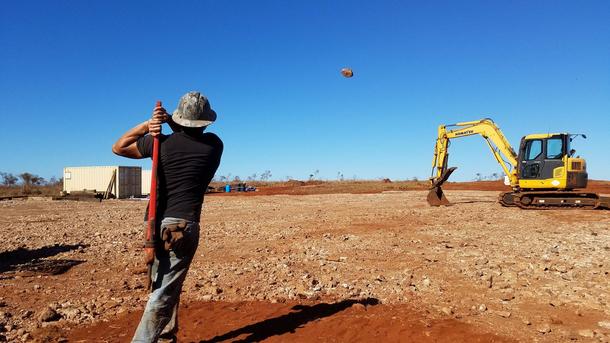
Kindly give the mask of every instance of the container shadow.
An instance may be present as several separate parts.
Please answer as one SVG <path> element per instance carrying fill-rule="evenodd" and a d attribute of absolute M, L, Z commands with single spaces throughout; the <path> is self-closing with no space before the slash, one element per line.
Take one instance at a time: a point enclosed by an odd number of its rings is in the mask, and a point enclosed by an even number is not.
<path fill-rule="evenodd" d="M 281 316 L 269 319 L 240 328 L 212 338 L 209 340 L 201 340 L 200 343 L 210 343 L 231 340 L 231 342 L 256 342 L 264 340 L 275 335 L 280 335 L 294 331 L 311 321 L 326 317 L 331 316 L 348 308 L 355 304 L 359 304 L 371 306 L 379 304 L 379 300 L 371 297 L 366 299 L 356 300 L 350 299 L 331 304 L 323 303 L 312 305 L 297 305 L 292 308 L 296 312 L 291 312 Z M 232 340 L 244 334 L 250 334 L 246 337 L 239 340 Z"/>
<path fill-rule="evenodd" d="M 61 245 L 56 245 L 33 249 L 19 248 L 15 250 L 0 253 L 0 273 L 15 271 L 26 271 L 50 274 L 60 274 L 68 270 L 73 266 L 85 262 L 77 260 L 43 260 L 46 258 L 65 252 L 82 248 L 86 248 L 90 246 L 85 244 Z"/>

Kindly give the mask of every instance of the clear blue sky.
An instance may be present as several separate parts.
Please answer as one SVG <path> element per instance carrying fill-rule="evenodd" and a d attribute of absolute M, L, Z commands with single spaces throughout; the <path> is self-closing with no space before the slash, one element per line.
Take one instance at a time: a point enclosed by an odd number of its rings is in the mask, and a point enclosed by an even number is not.
<path fill-rule="evenodd" d="M 515 148 L 524 134 L 563 131 L 587 133 L 588 140 L 577 140 L 575 148 L 587 159 L 590 178 L 610 180 L 610 1 L 369 1 L 365 2 L 315 1 L 5 1 L 0 12 L 0 114 L 3 118 L 0 128 L 0 171 L 35 173 L 45 177 L 61 176 L 63 166 L 98 165 L 149 165 L 148 161 L 129 160 L 112 155 L 110 146 L 126 129 L 148 118 L 157 98 L 173 111 L 181 94 L 196 89 L 207 94 L 219 117 L 210 129 L 225 141 L 225 154 L 218 174 L 244 177 L 270 169 L 274 179 L 290 177 L 303 179 L 318 169 L 322 178 L 335 179 L 339 170 L 348 178 L 428 178 L 437 125 L 487 117 L 495 119 Z M 501 171 L 481 138 L 471 137 L 453 142 L 450 165 L 459 166 L 453 180 L 471 180 L 478 171 L 484 175 Z M 352 79 L 343 78 L 338 71 L 348 65 L 356 73 Z"/>

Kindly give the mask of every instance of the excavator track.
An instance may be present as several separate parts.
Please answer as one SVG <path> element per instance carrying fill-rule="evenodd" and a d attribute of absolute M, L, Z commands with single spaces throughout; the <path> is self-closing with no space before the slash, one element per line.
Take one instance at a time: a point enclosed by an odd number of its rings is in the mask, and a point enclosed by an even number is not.
<path fill-rule="evenodd" d="M 568 191 L 526 191 L 522 192 L 505 192 L 500 194 L 499 199 L 500 204 L 504 206 L 511 207 L 515 206 L 524 209 L 580 209 L 610 209 L 610 198 L 606 197 L 602 197 L 595 193 Z"/>

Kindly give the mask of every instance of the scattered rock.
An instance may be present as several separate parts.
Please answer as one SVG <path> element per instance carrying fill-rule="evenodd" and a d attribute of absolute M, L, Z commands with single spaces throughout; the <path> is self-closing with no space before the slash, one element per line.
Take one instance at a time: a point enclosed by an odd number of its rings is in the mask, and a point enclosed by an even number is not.
<path fill-rule="evenodd" d="M 556 307 L 562 306 L 564 304 L 561 300 L 557 299 L 552 299 L 549 303 L 551 306 Z"/>
<path fill-rule="evenodd" d="M 511 312 L 507 311 L 493 311 L 493 313 L 501 317 L 505 318 L 509 318 L 511 316 Z"/>
<path fill-rule="evenodd" d="M 69 308 L 62 311 L 63 316 L 67 319 L 67 320 L 76 321 L 78 320 L 81 313 L 81 311 L 77 308 Z"/>
<path fill-rule="evenodd" d="M 452 308 L 448 307 L 442 307 L 441 310 L 441 312 L 448 316 L 451 316 L 454 312 Z"/>
<path fill-rule="evenodd" d="M 564 322 L 560 319 L 556 317 L 552 316 L 550 318 L 551 324 L 560 325 L 564 324 L 562 323 Z"/>
<path fill-rule="evenodd" d="M 61 319 L 61 315 L 54 310 L 50 308 L 47 308 L 41 312 L 38 318 L 40 322 L 49 322 L 56 321 L 60 319 Z"/>
<path fill-rule="evenodd" d="M 425 287 L 429 287 L 431 285 L 431 281 L 430 279 L 426 277 L 426 278 L 423 279 L 422 284 Z"/>
<path fill-rule="evenodd" d="M 26 310 L 22 312 L 20 317 L 22 318 L 20 319 L 25 319 L 30 317 L 34 312 L 30 310 Z"/>
<path fill-rule="evenodd" d="M 594 336 L 594 332 L 592 330 L 588 329 L 583 329 L 578 331 L 578 335 L 587 338 L 593 338 Z"/>
<path fill-rule="evenodd" d="M 536 330 L 541 333 L 544 334 L 551 332 L 551 328 L 549 324 L 543 323 L 545 324 L 541 324 L 536 327 Z"/>
<path fill-rule="evenodd" d="M 503 291 L 500 296 L 500 299 L 504 301 L 509 301 L 515 298 L 515 295 L 513 290 L 512 289 L 508 289 L 508 290 Z"/>
<path fill-rule="evenodd" d="M 489 260 L 488 259 L 483 257 L 483 258 L 476 259 L 475 261 L 475 265 L 483 265 L 488 264 Z"/>
<path fill-rule="evenodd" d="M 566 266 L 562 264 L 556 264 L 558 265 L 553 265 L 551 268 L 551 270 L 556 271 L 562 273 L 566 273 L 568 270 L 567 266 Z"/>

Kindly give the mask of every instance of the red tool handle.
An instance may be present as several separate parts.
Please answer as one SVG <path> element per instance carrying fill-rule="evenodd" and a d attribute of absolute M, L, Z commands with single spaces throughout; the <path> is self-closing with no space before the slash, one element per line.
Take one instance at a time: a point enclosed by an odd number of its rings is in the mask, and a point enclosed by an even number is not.
<path fill-rule="evenodd" d="M 152 160 L 151 181 L 150 196 L 148 217 L 149 219 L 149 226 L 146 239 L 150 241 L 153 237 L 155 228 L 156 213 L 157 191 L 157 169 L 158 165 L 159 145 L 159 136 L 155 136 L 153 139 L 153 153 Z M 157 100 L 155 108 L 162 107 L 162 102 Z"/>
<path fill-rule="evenodd" d="M 147 282 L 147 289 L 151 289 L 152 279 L 152 265 L 154 261 L 154 247 L 155 237 L 154 237 L 156 225 L 157 193 L 157 175 L 159 152 L 159 136 L 155 136 L 153 139 L 153 149 L 151 177 L 151 183 L 149 204 L 148 211 L 148 218 L 146 234 L 145 257 L 148 269 Z M 162 105 L 161 101 L 157 101 L 155 108 L 161 107 Z"/>

